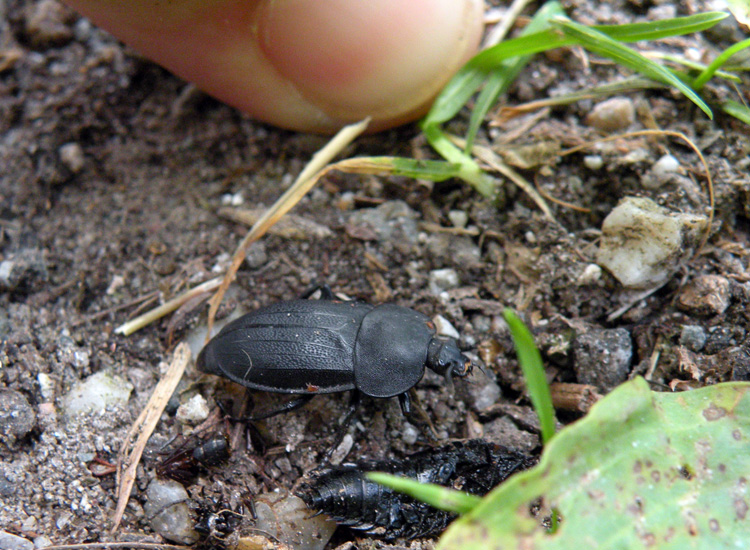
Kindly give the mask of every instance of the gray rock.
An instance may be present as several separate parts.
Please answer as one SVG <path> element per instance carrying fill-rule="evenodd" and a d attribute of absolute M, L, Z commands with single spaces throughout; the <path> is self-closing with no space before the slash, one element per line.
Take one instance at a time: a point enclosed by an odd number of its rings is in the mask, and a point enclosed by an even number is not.
<path fill-rule="evenodd" d="M 625 288 L 642 289 L 653 288 L 666 282 L 679 267 L 691 257 L 706 226 L 706 216 L 674 213 L 648 199 L 627 197 L 618 204 L 605 219 L 602 226 L 602 236 L 596 262 L 609 271 Z"/>
<path fill-rule="evenodd" d="M 460 282 L 458 274 L 455 269 L 449 268 L 433 270 L 429 274 L 429 288 L 432 295 L 439 296 L 443 291 L 458 287 Z"/>
<path fill-rule="evenodd" d="M 13 291 L 21 290 L 26 291 L 31 290 L 39 284 L 47 281 L 48 277 L 47 264 L 42 249 L 33 248 L 24 248 L 9 254 L 0 264 L 0 290 Z"/>
<path fill-rule="evenodd" d="M 677 307 L 694 315 L 707 316 L 719 315 L 725 311 L 729 306 L 731 298 L 731 291 L 730 282 L 727 278 L 717 275 L 702 275 L 692 281 L 681 290 L 677 300 Z"/>
<path fill-rule="evenodd" d="M 41 2 L 29 4 L 25 16 L 25 29 L 28 40 L 37 48 L 47 48 L 64 44 L 71 40 L 73 36 L 73 31 L 70 25 L 71 13 L 67 8 L 55 0 L 42 0 Z"/>
<path fill-rule="evenodd" d="M 34 410 L 24 395 L 16 391 L 8 389 L 0 389 L 0 439 L 7 443 L 13 443 L 15 440 L 24 438 L 36 426 L 36 415 Z"/>
<path fill-rule="evenodd" d="M 609 391 L 626 380 L 630 371 L 633 354 L 633 347 L 631 337 L 628 331 L 622 327 L 615 329 L 593 329 L 577 336 L 573 341 L 574 367 L 579 383 L 593 385 L 603 391 Z"/>
<path fill-rule="evenodd" d="M 349 217 L 348 223 L 349 231 L 356 232 L 360 229 L 367 228 L 372 231 L 374 238 L 380 242 L 388 242 L 400 251 L 406 253 L 410 252 L 417 243 L 418 231 L 417 222 L 418 214 L 402 201 L 389 201 L 374 208 L 361 209 L 353 212 Z"/>
<path fill-rule="evenodd" d="M 481 251 L 471 238 L 464 236 L 459 236 L 442 233 L 437 233 L 429 236 L 427 240 L 427 246 L 430 253 L 435 259 L 439 263 L 464 267 L 478 267 L 481 263 Z"/>
<path fill-rule="evenodd" d="M 132 384 L 121 378 L 104 371 L 100 371 L 75 385 L 62 399 L 62 406 L 64 414 L 68 417 L 93 412 L 103 412 L 108 407 L 118 405 L 124 405 L 128 400 L 133 388 Z"/>
<path fill-rule="evenodd" d="M 58 150 L 60 160 L 64 166 L 74 174 L 80 172 L 84 166 L 85 159 L 82 147 L 78 143 L 73 142 L 62 145 Z"/>
<path fill-rule="evenodd" d="M 179 482 L 172 480 L 155 478 L 149 485 L 146 494 L 146 501 L 144 505 L 144 511 L 153 530 L 166 539 L 182 544 L 192 545 L 199 539 L 199 535 L 195 530 L 195 522 L 188 505 L 188 495 L 186 490 Z"/>
<path fill-rule="evenodd" d="M 497 442 L 510 448 L 525 452 L 529 452 L 536 448 L 539 444 L 539 439 L 536 435 L 518 428 L 511 418 L 504 416 L 488 422 L 484 426 L 484 438 L 489 441 Z"/>
<path fill-rule="evenodd" d="M 254 500 L 256 516 L 256 527 L 259 531 L 269 534 L 277 540 L 296 550 L 323 550 L 338 525 L 324 515 L 313 515 L 303 501 L 298 497 L 280 491 L 278 492 L 261 494 Z"/>
<path fill-rule="evenodd" d="M 8 533 L 4 531 L 0 531 L 0 548 L 4 550 L 34 550 L 34 546 L 33 542 L 21 537 Z"/>
<path fill-rule="evenodd" d="M 247 266 L 252 269 L 256 269 L 261 267 L 266 264 L 268 258 L 265 245 L 262 241 L 253 242 L 248 249 L 245 258 Z"/>
<path fill-rule="evenodd" d="M 681 331 L 679 341 L 680 345 L 684 346 L 690 350 L 696 352 L 700 351 L 704 346 L 707 340 L 707 335 L 703 327 L 696 325 L 684 325 Z"/>

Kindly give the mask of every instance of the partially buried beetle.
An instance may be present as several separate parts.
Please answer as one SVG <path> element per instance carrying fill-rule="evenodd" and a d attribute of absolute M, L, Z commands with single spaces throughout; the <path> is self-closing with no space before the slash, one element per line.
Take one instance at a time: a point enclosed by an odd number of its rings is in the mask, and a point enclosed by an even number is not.
<path fill-rule="evenodd" d="M 403 412 L 409 412 L 408 391 L 420 381 L 426 367 L 448 378 L 455 376 L 464 377 L 472 371 L 471 360 L 461 353 L 454 339 L 436 334 L 435 324 L 426 316 L 413 310 L 391 304 L 375 306 L 363 302 L 336 300 L 327 284 L 307 291 L 301 299 L 276 303 L 243 316 L 226 325 L 200 352 L 197 361 L 199 370 L 225 377 L 251 389 L 278 393 L 299 394 L 298 398 L 274 413 L 299 408 L 317 393 L 330 393 L 354 390 L 368 396 L 382 398 L 398 396 Z M 307 300 L 317 289 L 321 290 L 321 300 Z"/>

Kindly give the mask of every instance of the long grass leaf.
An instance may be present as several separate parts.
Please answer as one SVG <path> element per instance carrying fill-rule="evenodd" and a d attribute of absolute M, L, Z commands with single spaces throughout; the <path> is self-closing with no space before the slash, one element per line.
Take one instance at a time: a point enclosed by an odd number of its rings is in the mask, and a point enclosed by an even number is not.
<path fill-rule="evenodd" d="M 748 38 L 726 49 L 697 77 L 693 83 L 693 87 L 699 91 L 711 77 L 728 61 L 731 56 L 744 49 L 750 47 L 750 38 Z"/>
<path fill-rule="evenodd" d="M 413 479 L 401 477 L 381 472 L 372 472 L 365 474 L 370 480 L 406 494 L 439 509 L 459 514 L 465 514 L 477 506 L 482 501 L 481 497 L 429 483 L 423 483 Z"/>
<path fill-rule="evenodd" d="M 648 40 L 656 40 L 668 37 L 694 33 L 708 29 L 730 15 L 724 12 L 714 11 L 689 16 L 673 18 L 664 20 L 647 22 L 617 25 L 599 25 L 591 27 L 613 39 L 624 42 L 632 42 Z"/>
<path fill-rule="evenodd" d="M 553 21 L 566 35 L 576 40 L 587 49 L 655 80 L 666 83 L 676 88 L 703 110 L 709 118 L 713 118 L 712 112 L 706 103 L 692 89 L 664 67 L 602 33 L 590 27 L 585 26 L 566 18 L 559 17 Z"/>
<path fill-rule="evenodd" d="M 549 386 L 547 382 L 540 354 L 534 342 L 533 337 L 528 329 L 517 315 L 511 309 L 505 309 L 504 317 L 509 326 L 520 365 L 526 382 L 528 393 L 541 424 L 542 440 L 545 445 L 553 437 L 555 428 L 555 416 Z"/>
<path fill-rule="evenodd" d="M 470 150 L 479 128 L 490 109 L 500 95 L 505 92 L 519 74 L 532 58 L 532 55 L 522 55 L 508 60 L 490 73 L 484 86 L 476 101 L 469 123 L 469 128 L 466 134 L 466 151 Z M 536 33 L 549 27 L 549 21 L 553 16 L 565 15 L 559 2 L 553 1 L 547 3 L 537 12 L 532 20 L 523 31 L 522 36 Z"/>

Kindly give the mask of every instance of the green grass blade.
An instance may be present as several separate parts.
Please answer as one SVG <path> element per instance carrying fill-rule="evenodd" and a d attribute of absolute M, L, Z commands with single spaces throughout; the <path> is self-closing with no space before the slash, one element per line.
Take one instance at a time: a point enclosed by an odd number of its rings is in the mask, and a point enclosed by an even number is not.
<path fill-rule="evenodd" d="M 423 125 L 439 125 L 453 118 L 468 102 L 481 86 L 487 76 L 486 71 L 467 66 L 464 66 L 451 80 L 444 88 L 434 102 L 429 112 L 423 120 Z"/>
<path fill-rule="evenodd" d="M 481 501 L 481 497 L 433 484 L 419 482 L 415 480 L 380 472 L 370 472 L 365 475 L 370 480 L 412 497 L 428 504 L 438 509 L 459 514 L 467 513 L 476 507 Z"/>
<path fill-rule="evenodd" d="M 591 51 L 618 63 L 657 81 L 663 82 L 675 87 L 698 106 L 709 118 L 713 118 L 712 112 L 706 103 L 692 89 L 664 67 L 596 30 L 577 23 L 566 18 L 557 17 L 553 22 L 568 36 L 578 41 L 582 46 Z"/>
<path fill-rule="evenodd" d="M 617 25 L 599 25 L 591 27 L 615 40 L 623 42 L 633 42 L 647 40 L 656 40 L 668 37 L 694 33 L 708 29 L 730 15 L 726 13 L 716 11 L 658 21 Z"/>
<path fill-rule="evenodd" d="M 532 59 L 532 55 L 522 55 L 507 60 L 489 74 L 483 88 L 476 101 L 469 123 L 469 128 L 466 134 L 466 144 L 465 151 L 470 151 L 477 133 L 487 114 L 496 101 L 500 94 L 504 93 L 527 63 Z M 564 15 L 561 5 L 555 1 L 545 3 L 537 12 L 532 20 L 523 31 L 522 36 L 533 34 L 543 30 L 549 27 L 549 21 L 553 16 Z"/>
<path fill-rule="evenodd" d="M 438 182 L 459 176 L 461 172 L 461 168 L 459 164 L 436 160 L 419 160 L 411 158 L 383 156 L 385 157 L 364 157 L 358 160 L 372 166 L 376 173 L 388 173 L 397 176 L 428 180 Z"/>
<path fill-rule="evenodd" d="M 729 100 L 721 104 L 722 110 L 726 113 L 743 122 L 750 125 L 750 108 L 746 105 L 730 100 Z"/>
<path fill-rule="evenodd" d="M 750 38 L 748 38 L 726 49 L 697 77 L 693 83 L 693 87 L 699 91 L 705 84 L 729 59 L 734 54 L 746 48 L 750 47 Z"/>
<path fill-rule="evenodd" d="M 555 415 L 550 392 L 540 354 L 535 344 L 531 333 L 521 320 L 511 309 L 505 309 L 504 317 L 509 326 L 520 365 L 523 372 L 530 398 L 541 423 L 542 440 L 545 444 L 553 437 L 555 429 Z"/>
<path fill-rule="evenodd" d="M 422 128 L 424 134 L 431 146 L 445 159 L 449 162 L 459 166 L 459 170 L 456 176 L 473 186 L 482 196 L 490 198 L 494 197 L 497 183 L 493 178 L 483 171 L 472 157 L 464 152 L 453 144 L 437 125 L 428 125 L 423 123 Z"/>
<path fill-rule="evenodd" d="M 581 26 L 601 33 L 618 42 L 630 42 L 667 37 L 705 30 L 725 18 L 727 14 L 723 12 L 709 12 L 709 13 L 655 22 L 618 25 L 605 25 L 589 27 Z M 468 62 L 466 68 L 483 69 L 489 71 L 501 64 L 508 58 L 521 55 L 529 55 L 560 47 L 580 44 L 586 47 L 585 43 L 572 36 L 560 33 L 557 29 L 550 29 L 505 41 L 478 54 Z"/>

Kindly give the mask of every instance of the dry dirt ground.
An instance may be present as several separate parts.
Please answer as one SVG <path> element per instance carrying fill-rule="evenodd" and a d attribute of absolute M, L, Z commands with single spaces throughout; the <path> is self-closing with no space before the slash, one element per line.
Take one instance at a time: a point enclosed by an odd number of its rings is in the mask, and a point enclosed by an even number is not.
<path fill-rule="evenodd" d="M 206 320 L 206 307 L 194 307 L 125 338 L 113 329 L 143 308 L 151 307 L 222 271 L 246 228 L 218 213 L 230 201 L 245 209 L 271 204 L 325 139 L 268 128 L 205 96 L 52 1 L 0 0 L 0 414 L 3 424 L 0 448 L 0 529 L 43 545 L 118 540 L 158 541 L 141 508 L 162 445 L 184 428 L 168 407 L 150 444 L 119 534 L 109 535 L 115 500 L 113 475 L 100 475 L 94 458 L 113 462 L 123 438 L 148 399 L 175 344 Z M 678 390 L 750 376 L 750 247 L 749 127 L 717 111 L 713 122 L 682 96 L 665 89 L 629 93 L 637 114 L 627 130 L 656 127 L 682 132 L 699 145 L 715 181 L 716 213 L 708 242 L 695 257 L 677 257 L 670 281 L 648 296 L 626 291 L 610 274 L 594 267 L 602 219 L 626 196 L 648 197 L 674 211 L 704 215 L 707 206 L 705 174 L 695 154 L 681 141 L 640 137 L 610 143 L 521 172 L 549 195 L 581 208 L 552 204 L 557 223 L 547 219 L 524 193 L 504 180 L 494 203 L 456 180 L 433 186 L 407 179 L 331 174 L 293 212 L 330 230 L 328 237 L 303 228 L 297 239 L 271 234 L 254 250 L 238 276 L 221 315 L 295 297 L 317 280 L 355 299 L 393 302 L 448 319 L 461 335 L 460 346 L 484 361 L 497 380 L 496 388 L 479 377 L 448 392 L 440 378 L 426 376 L 416 393 L 441 438 L 483 437 L 530 452 L 539 446 L 536 425 L 500 314 L 504 305 L 516 308 L 533 329 L 552 382 L 589 383 L 600 393 L 636 374 L 646 375 L 655 389 Z M 240 506 L 249 495 L 290 486 L 318 463 L 346 406 L 347 396 L 317 397 L 317 404 L 258 426 L 262 438 L 243 438 L 227 464 L 205 471 L 189 488 L 198 506 Z M 512 105 L 621 78 L 620 68 L 576 54 L 541 56 L 524 70 L 506 99 Z M 364 401 L 348 459 L 397 457 L 426 447 L 428 429 L 417 419 L 404 420 L 395 402 Z M 480 141 L 500 149 L 544 142 L 565 148 L 602 136 L 585 121 L 596 102 L 587 100 L 549 110 L 520 130 L 512 124 L 480 134 Z M 583 23 L 617 23 L 695 13 L 702 3 L 634 1 L 597 4 L 567 2 L 567 12 Z M 133 385 L 127 404 L 96 413 L 68 417 L 64 398 L 75 384 L 103 370 Z M 414 125 L 358 140 L 346 155 L 430 156 Z M 711 32 L 643 46 L 710 59 L 742 35 L 729 19 Z M 210 407 L 239 398 L 228 386 L 201 377 L 191 365 L 181 389 L 205 396 Z M 678 159 L 679 171 L 655 185 L 643 185 L 654 163 L 666 153 Z M 747 75 L 737 89 L 722 83 L 709 86 L 706 97 L 750 100 Z M 439 231 L 462 217 L 468 218 L 467 231 Z M 341 530 L 330 545 L 354 540 L 354 534 Z M 438 269 L 454 269 L 458 281 L 439 279 Z M 563 423 L 579 417 L 580 411 L 560 411 Z M 609 314 L 626 305 L 631 306 L 613 320 Z M 270 398 L 256 395 L 262 408 Z"/>

